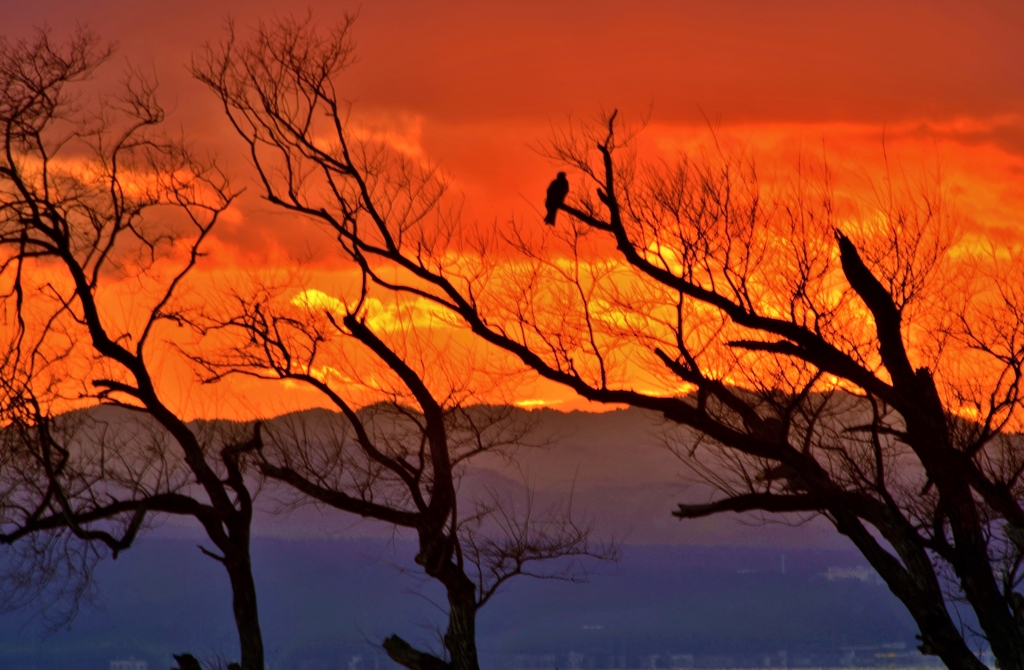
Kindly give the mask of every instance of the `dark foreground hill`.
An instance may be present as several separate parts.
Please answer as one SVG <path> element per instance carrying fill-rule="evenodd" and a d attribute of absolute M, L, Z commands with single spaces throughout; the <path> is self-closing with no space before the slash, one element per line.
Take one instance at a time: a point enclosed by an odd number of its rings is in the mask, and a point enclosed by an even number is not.
<path fill-rule="evenodd" d="M 915 627 L 899 603 L 851 551 L 815 549 L 786 550 L 784 559 L 777 549 L 721 546 L 625 546 L 619 564 L 599 566 L 587 585 L 519 579 L 484 609 L 480 618 L 480 645 L 485 668 L 660 668 L 918 664 L 923 660 L 913 651 Z M 375 645 L 391 631 L 436 645 L 437 591 L 399 568 L 412 566 L 412 544 L 404 540 L 257 540 L 253 551 L 271 670 L 384 670 L 392 666 Z M 112 659 L 146 660 L 149 670 L 166 670 L 171 664 L 170 654 L 190 650 L 200 657 L 235 656 L 227 582 L 215 562 L 202 556 L 192 540 L 150 538 L 98 570 L 100 592 L 95 604 L 85 607 L 69 629 L 47 634 L 24 610 L 0 617 L 0 668 L 7 670 L 109 670 Z"/>

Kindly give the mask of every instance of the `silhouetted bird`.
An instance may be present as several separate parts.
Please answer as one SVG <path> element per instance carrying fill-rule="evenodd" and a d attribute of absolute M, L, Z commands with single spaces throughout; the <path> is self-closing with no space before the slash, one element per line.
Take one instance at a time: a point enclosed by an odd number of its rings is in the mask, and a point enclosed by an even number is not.
<path fill-rule="evenodd" d="M 552 181 L 547 190 L 545 205 L 547 212 L 544 220 L 547 225 L 555 225 L 555 219 L 558 209 L 562 206 L 569 191 L 569 184 L 566 178 L 566 172 L 559 172 L 555 180 Z"/>

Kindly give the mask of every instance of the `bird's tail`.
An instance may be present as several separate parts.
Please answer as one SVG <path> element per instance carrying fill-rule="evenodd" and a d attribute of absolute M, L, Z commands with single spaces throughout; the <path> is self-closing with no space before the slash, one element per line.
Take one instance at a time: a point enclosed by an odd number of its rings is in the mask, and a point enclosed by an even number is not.
<path fill-rule="evenodd" d="M 545 216 L 544 221 L 547 225 L 554 226 L 555 222 L 556 211 L 551 211 L 553 212 L 548 213 L 546 217 Z"/>

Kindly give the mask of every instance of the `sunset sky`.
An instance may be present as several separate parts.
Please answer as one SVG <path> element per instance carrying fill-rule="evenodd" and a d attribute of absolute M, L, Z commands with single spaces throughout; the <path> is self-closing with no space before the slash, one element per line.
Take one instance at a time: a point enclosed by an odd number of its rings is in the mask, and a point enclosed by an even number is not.
<path fill-rule="evenodd" d="M 1024 208 L 1024 6 L 1014 2 L 669 2 L 543 2 L 531 0 L 514 3 L 379 1 L 362 3 L 315 2 L 308 5 L 316 22 L 327 26 L 348 11 L 359 12 L 354 31 L 358 59 L 340 82 L 360 119 L 384 129 L 406 155 L 439 164 L 464 200 L 463 218 L 485 225 L 514 218 L 539 227 L 544 190 L 557 168 L 536 150 L 570 119 L 592 119 L 602 110 L 617 108 L 633 121 L 650 116 L 641 140 L 650 151 L 667 155 L 708 142 L 710 123 L 722 138 L 753 151 L 765 165 L 792 163 L 799 155 L 825 156 L 842 179 L 877 178 L 883 171 L 883 141 L 891 165 L 909 174 L 938 173 L 968 223 L 968 236 L 1010 245 L 1020 243 Z M 0 0 L 0 23 L 8 36 L 26 36 L 34 26 L 49 25 L 59 36 L 81 23 L 120 46 L 111 71 L 126 59 L 156 72 L 171 116 L 201 145 L 219 154 L 243 184 L 248 174 L 242 152 L 209 93 L 185 71 L 192 51 L 220 37 L 229 15 L 243 27 L 288 10 L 303 15 L 307 7 L 264 0 L 243 3 L 185 0 L 173 3 L 118 0 Z M 333 258 L 317 251 L 325 238 L 315 227 L 271 211 L 250 187 L 211 244 L 217 267 L 205 269 L 225 276 L 256 267 L 286 267 L 309 255 L 318 282 L 331 275 Z M 239 401 L 239 388 L 218 390 L 220 405 L 267 413 L 304 404 L 301 396 Z M 530 383 L 518 392 L 517 401 L 569 408 L 583 406 L 564 391 Z"/>

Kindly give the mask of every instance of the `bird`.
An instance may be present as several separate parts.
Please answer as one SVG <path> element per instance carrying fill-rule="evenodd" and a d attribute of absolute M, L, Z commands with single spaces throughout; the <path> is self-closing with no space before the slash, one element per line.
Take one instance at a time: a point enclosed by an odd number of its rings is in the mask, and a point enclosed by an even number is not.
<path fill-rule="evenodd" d="M 547 225 L 555 226 L 555 218 L 558 210 L 563 204 L 569 190 L 569 185 L 565 172 L 559 172 L 556 178 L 552 181 L 547 190 L 545 205 L 547 212 L 544 220 Z"/>

